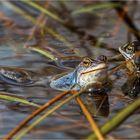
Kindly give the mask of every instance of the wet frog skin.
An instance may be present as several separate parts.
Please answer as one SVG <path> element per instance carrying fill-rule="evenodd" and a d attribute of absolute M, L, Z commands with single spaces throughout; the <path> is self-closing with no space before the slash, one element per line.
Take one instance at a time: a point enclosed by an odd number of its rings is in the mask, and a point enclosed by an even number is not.
<path fill-rule="evenodd" d="M 32 80 L 30 75 L 24 70 L 19 68 L 5 67 L 0 67 L 0 81 L 4 82 L 8 84 L 20 86 L 24 86 L 29 85 L 33 83 L 33 80 Z"/>
<path fill-rule="evenodd" d="M 98 59 L 94 60 L 87 57 L 83 58 L 83 59 L 79 65 L 75 68 L 75 70 L 63 76 L 54 78 L 49 85 L 54 89 L 63 91 L 72 90 L 70 89 L 79 90 L 83 87 L 85 87 L 89 85 L 100 84 L 106 83 L 107 79 L 107 60 L 105 56 L 100 56 Z"/>
<path fill-rule="evenodd" d="M 125 44 L 124 46 L 120 47 L 119 48 L 120 53 L 123 55 L 126 60 L 128 60 L 126 64 L 126 66 L 130 73 L 140 73 L 140 53 L 137 57 L 136 54 L 137 53 L 140 51 L 140 42 L 138 41 L 133 41 L 133 42 Z"/>
<path fill-rule="evenodd" d="M 132 98 L 136 97 L 140 92 L 140 53 L 139 55 L 140 47 L 140 42 L 138 41 L 133 41 L 133 42 L 125 44 L 125 45 L 119 48 L 120 53 L 124 56 L 127 62 L 126 61 L 126 66 L 129 71 L 128 74 L 128 79 L 126 83 L 122 86 L 122 91 L 123 91 L 125 95 L 127 95 Z M 136 53 L 137 55 L 138 54 L 138 55 L 136 57 Z"/>

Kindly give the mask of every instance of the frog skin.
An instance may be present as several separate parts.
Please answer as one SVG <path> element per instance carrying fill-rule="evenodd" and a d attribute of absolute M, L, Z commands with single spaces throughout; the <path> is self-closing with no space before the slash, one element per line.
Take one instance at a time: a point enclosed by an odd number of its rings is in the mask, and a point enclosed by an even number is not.
<path fill-rule="evenodd" d="M 140 42 L 138 41 L 134 41 L 129 43 L 128 43 L 121 47 L 119 47 L 119 50 L 120 52 L 124 57 L 127 62 L 126 65 L 127 68 L 131 74 L 136 73 L 140 73 L 140 53 L 137 57 L 136 54 L 137 53 L 140 51 Z"/>
<path fill-rule="evenodd" d="M 140 92 L 140 54 L 138 54 L 140 50 L 140 42 L 138 41 L 133 41 L 133 42 L 125 44 L 125 45 L 119 48 L 120 53 L 122 54 L 127 62 L 126 61 L 126 66 L 128 70 L 128 78 L 126 82 L 122 87 L 122 90 L 125 95 L 127 95 L 132 98 L 137 97 L 137 96 Z"/>
<path fill-rule="evenodd" d="M 65 91 L 73 89 L 74 90 L 79 90 L 83 87 L 85 87 L 89 85 L 99 84 L 103 84 L 106 83 L 107 79 L 107 67 L 108 69 L 107 61 L 106 57 L 102 55 L 103 56 L 101 56 L 95 60 L 91 59 L 88 57 L 84 57 L 80 64 L 75 68 L 75 70 L 69 73 L 64 75 L 64 76 L 55 77 L 55 78 L 51 80 L 50 87 L 57 90 Z"/>
<path fill-rule="evenodd" d="M 24 86 L 29 85 L 33 83 L 33 80 L 32 80 L 30 75 L 24 70 L 19 68 L 5 67 L 0 67 L 0 81 L 1 81 L 8 84 L 20 86 Z"/>

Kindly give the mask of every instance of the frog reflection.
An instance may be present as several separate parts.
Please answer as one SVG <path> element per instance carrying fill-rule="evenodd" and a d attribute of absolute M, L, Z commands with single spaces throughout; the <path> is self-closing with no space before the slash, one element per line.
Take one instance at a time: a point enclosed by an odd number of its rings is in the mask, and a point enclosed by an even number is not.
<path fill-rule="evenodd" d="M 89 112 L 94 116 L 99 116 L 108 117 L 109 113 L 109 105 L 108 96 L 105 91 L 102 91 L 92 94 L 91 93 L 87 94 L 82 94 L 82 96 L 84 103 L 86 106 Z"/>

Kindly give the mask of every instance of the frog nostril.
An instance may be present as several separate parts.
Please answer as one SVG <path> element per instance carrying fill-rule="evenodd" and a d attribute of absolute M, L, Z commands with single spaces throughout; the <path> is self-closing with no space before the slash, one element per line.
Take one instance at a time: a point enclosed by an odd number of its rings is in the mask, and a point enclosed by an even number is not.
<path fill-rule="evenodd" d="M 101 55 L 97 58 L 101 61 L 106 62 L 107 61 L 107 57 L 103 55 Z"/>

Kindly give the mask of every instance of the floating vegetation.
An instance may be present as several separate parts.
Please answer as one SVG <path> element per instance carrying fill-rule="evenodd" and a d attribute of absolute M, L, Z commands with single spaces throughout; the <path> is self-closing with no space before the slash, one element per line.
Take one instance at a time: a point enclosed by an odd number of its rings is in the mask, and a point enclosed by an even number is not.
<path fill-rule="evenodd" d="M 37 107 L 37 108 L 41 106 L 39 105 L 34 103 L 20 97 L 12 95 L 9 93 L 1 92 L 0 95 L 0 99 L 6 100 L 9 101 L 22 103 L 27 105 Z"/>
<path fill-rule="evenodd" d="M 104 3 L 95 4 L 80 8 L 77 10 L 77 9 L 71 13 L 74 14 L 87 13 L 91 13 L 96 12 L 96 10 L 106 9 L 111 8 L 118 7 L 122 6 L 118 3 L 114 3 L 106 2 L 102 2 Z"/>

